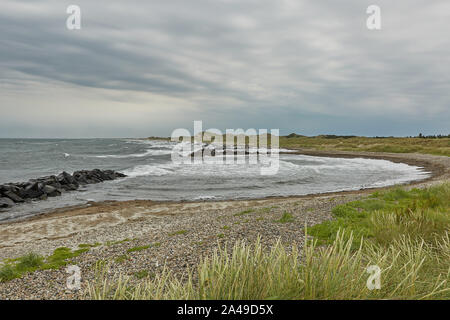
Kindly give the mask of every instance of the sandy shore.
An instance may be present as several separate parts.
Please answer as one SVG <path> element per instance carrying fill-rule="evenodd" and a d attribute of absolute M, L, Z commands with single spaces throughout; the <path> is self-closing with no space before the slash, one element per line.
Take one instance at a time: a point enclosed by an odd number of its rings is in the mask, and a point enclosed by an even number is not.
<path fill-rule="evenodd" d="M 232 243 L 237 240 L 253 240 L 260 234 L 263 242 L 268 244 L 279 238 L 288 245 L 293 244 L 302 245 L 304 238 L 304 225 L 310 226 L 331 218 L 331 209 L 336 205 L 363 197 L 374 190 L 365 190 L 306 196 L 278 197 L 250 200 L 192 202 L 171 202 L 135 201 L 92 203 L 85 206 L 62 209 L 27 220 L 10 223 L 0 224 L 0 260 L 17 257 L 29 252 L 36 252 L 46 256 L 59 247 L 67 247 L 77 249 L 80 244 L 99 244 L 73 260 L 73 264 L 77 264 L 82 269 L 82 284 L 93 278 L 93 265 L 100 260 L 110 261 L 112 271 L 128 273 L 132 276 L 135 272 L 145 270 L 150 274 L 159 271 L 164 264 L 178 273 L 183 273 L 189 267 L 195 266 L 201 256 L 209 255 L 219 243 Z M 5 283 L 0 283 L 0 298 L 51 299 L 81 298 L 81 293 L 66 290 L 65 286 L 67 274 L 63 269 L 39 271 Z M 427 180 L 410 184 L 412 186 L 421 187 L 448 181 L 450 177 L 450 157 L 415 154 L 399 154 L 339 152 L 322 152 L 302 150 L 302 154 L 337 157 L 358 157 L 379 158 L 423 167 L 433 175 Z M 277 223 L 284 212 L 290 212 L 294 218 L 292 223 Z M 144 250 L 131 252 L 127 250 L 142 246 L 151 246 Z"/>

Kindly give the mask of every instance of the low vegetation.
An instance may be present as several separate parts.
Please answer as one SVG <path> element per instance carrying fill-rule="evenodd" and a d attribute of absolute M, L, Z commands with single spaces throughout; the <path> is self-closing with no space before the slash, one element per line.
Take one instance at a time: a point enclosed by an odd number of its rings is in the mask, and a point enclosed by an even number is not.
<path fill-rule="evenodd" d="M 357 246 L 362 237 L 381 243 L 389 243 L 403 235 L 419 237 L 429 242 L 438 236 L 448 231 L 450 224 L 450 182 L 440 186 L 423 189 L 414 189 L 407 191 L 400 188 L 395 188 L 388 191 L 379 191 L 372 194 L 369 198 L 340 205 L 333 209 L 334 219 L 310 228 L 310 234 L 322 241 L 330 243 L 334 239 L 338 229 L 345 229 L 352 231 L 354 235 L 354 246 Z"/>
<path fill-rule="evenodd" d="M 450 136 L 438 138 L 434 137 L 412 137 L 408 138 L 398 137 L 367 137 L 345 136 L 324 135 L 311 137 L 296 135 L 280 136 L 280 147 L 285 148 L 295 148 L 332 151 L 357 151 L 378 152 L 401 153 L 419 153 L 426 154 L 450 156 Z"/>
<path fill-rule="evenodd" d="M 171 236 L 182 235 L 187 233 L 187 230 L 179 230 L 174 232 L 173 232 L 169 234 Z"/>
<path fill-rule="evenodd" d="M 123 255 L 121 255 L 115 258 L 114 261 L 114 262 L 119 263 L 119 264 L 124 262 L 130 260 L 130 256 L 129 256 L 125 254 Z"/>
<path fill-rule="evenodd" d="M 318 225 L 308 230 L 307 241 L 300 251 L 295 245 L 289 250 L 277 241 L 270 249 L 262 246 L 259 240 L 252 244 L 237 241 L 232 248 L 219 247 L 212 256 L 204 259 L 188 277 L 180 279 L 166 269 L 153 277 L 144 279 L 137 284 L 125 276 L 107 277 L 106 267 L 99 268 L 96 281 L 88 284 L 86 296 L 92 299 L 332 299 L 450 299 L 450 226 L 449 213 L 450 183 L 422 190 L 415 189 L 408 191 L 397 189 L 375 193 L 369 198 L 339 206 L 334 209 L 335 220 Z M 381 270 L 381 285 L 379 289 L 369 289 L 367 285 L 369 276 L 368 266 L 378 266 Z"/>
<path fill-rule="evenodd" d="M 288 212 L 284 212 L 282 216 L 279 220 L 275 220 L 275 222 L 282 223 L 289 223 L 294 221 L 294 218 L 292 214 Z"/>
<path fill-rule="evenodd" d="M 69 248 L 63 247 L 54 250 L 53 254 L 45 258 L 35 253 L 29 253 L 19 258 L 15 259 L 6 260 L 0 270 L 0 282 L 8 281 L 20 277 L 25 274 L 39 270 L 52 269 L 57 269 L 66 265 L 70 262 L 70 260 L 89 250 L 89 248 L 82 248 L 74 251 Z"/>
<path fill-rule="evenodd" d="M 134 275 L 137 279 L 141 279 L 145 278 L 149 276 L 149 271 L 147 270 L 140 270 L 142 271 L 135 272 Z"/>

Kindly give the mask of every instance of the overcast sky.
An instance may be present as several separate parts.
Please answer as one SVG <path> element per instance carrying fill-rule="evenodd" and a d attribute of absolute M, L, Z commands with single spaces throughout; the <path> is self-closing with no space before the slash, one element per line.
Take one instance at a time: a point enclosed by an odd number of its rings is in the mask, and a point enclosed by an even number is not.
<path fill-rule="evenodd" d="M 329 0 L 178 0 L 120 1 L 2 0 L 0 8 L 0 137 L 142 137 L 154 135 L 168 136 L 176 128 L 192 129 L 194 120 L 203 120 L 204 128 L 279 128 L 282 134 L 293 132 L 304 134 L 408 135 L 450 133 L 450 2 L 422 0 L 395 1 Z M 374 3 L 381 7 L 382 31 L 369 31 L 366 26 L 366 8 Z M 71 3 L 81 7 L 81 30 L 67 30 L 66 25 L 66 9 Z"/>

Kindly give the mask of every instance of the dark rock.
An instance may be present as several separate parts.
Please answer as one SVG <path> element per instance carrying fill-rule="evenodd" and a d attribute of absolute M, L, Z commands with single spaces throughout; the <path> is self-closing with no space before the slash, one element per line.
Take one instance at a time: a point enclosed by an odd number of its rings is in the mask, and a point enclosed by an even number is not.
<path fill-rule="evenodd" d="M 68 191 L 72 191 L 77 190 L 79 186 L 77 183 L 77 185 L 71 184 L 66 185 L 62 186 L 62 189 Z"/>
<path fill-rule="evenodd" d="M 35 199 L 38 198 L 44 194 L 45 193 L 41 190 L 31 190 L 33 189 L 26 191 L 25 190 L 23 198 Z"/>
<path fill-rule="evenodd" d="M 102 180 L 95 176 L 91 175 L 87 180 L 89 184 L 94 184 L 102 182 Z"/>
<path fill-rule="evenodd" d="M 11 191 L 7 191 L 3 192 L 3 195 L 12 200 L 16 203 L 20 203 L 24 202 L 24 199 L 13 192 Z"/>
<path fill-rule="evenodd" d="M 16 193 L 22 188 L 20 188 L 17 186 L 13 184 L 4 184 L 6 185 L 2 185 L 1 188 L 0 192 L 4 193 L 5 192 L 9 191 L 15 193 Z"/>
<path fill-rule="evenodd" d="M 75 178 L 71 175 L 64 171 L 56 177 L 58 183 L 62 184 L 60 185 L 71 184 L 77 184 L 77 182 Z"/>
<path fill-rule="evenodd" d="M 38 183 L 31 180 L 30 180 L 28 184 L 27 184 L 25 188 L 25 192 L 32 191 L 39 191 L 38 184 Z"/>
<path fill-rule="evenodd" d="M 58 189 L 54 187 L 49 185 L 45 185 L 43 189 L 43 191 L 47 196 L 51 197 L 60 196 L 61 194 L 61 193 Z"/>
<path fill-rule="evenodd" d="M 126 177 L 126 175 L 112 170 L 105 170 L 95 169 L 93 170 L 82 170 L 74 172 L 72 176 L 68 172 L 63 172 L 56 176 L 45 176 L 35 179 L 31 179 L 27 182 L 11 183 L 0 185 L 0 208 L 7 208 L 12 206 L 16 203 L 23 202 L 29 202 L 33 199 L 37 199 L 44 200 L 48 197 L 60 196 L 63 191 L 70 191 L 77 190 L 80 185 L 98 183 L 108 180 L 113 180 L 119 178 Z"/>
<path fill-rule="evenodd" d="M 1 198 L 0 199 L 0 208 L 10 208 L 14 206 L 16 204 L 9 198 L 3 197 Z"/>
<path fill-rule="evenodd" d="M 37 184 L 37 188 L 39 191 L 43 191 L 44 192 L 43 190 L 45 186 L 45 184 L 41 182 L 38 182 Z"/>
<path fill-rule="evenodd" d="M 27 184 L 26 186 L 20 194 L 21 197 L 24 198 L 29 198 L 33 199 L 35 198 L 39 198 L 44 192 L 42 191 L 43 185 L 39 183 L 32 180 L 30 180 Z"/>
<path fill-rule="evenodd" d="M 87 175 L 85 171 L 77 171 L 73 173 L 73 177 L 76 182 L 80 184 L 88 184 Z"/>
<path fill-rule="evenodd" d="M 104 171 L 105 179 L 109 180 L 113 180 L 117 178 L 118 177 L 123 177 L 119 175 L 123 175 L 122 174 L 117 172 L 117 173 L 112 170 L 106 170 Z M 124 174 L 123 176 L 125 176 Z"/>
<path fill-rule="evenodd" d="M 98 169 L 95 169 L 91 171 L 90 174 L 91 179 L 97 180 L 101 181 L 100 182 L 105 180 L 105 176 L 102 171 Z"/>

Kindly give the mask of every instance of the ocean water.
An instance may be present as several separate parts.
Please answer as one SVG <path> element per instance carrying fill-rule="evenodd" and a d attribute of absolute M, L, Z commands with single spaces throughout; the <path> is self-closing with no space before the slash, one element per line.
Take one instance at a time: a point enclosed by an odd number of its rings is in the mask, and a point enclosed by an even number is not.
<path fill-rule="evenodd" d="M 26 217 L 69 205 L 83 204 L 89 201 L 146 199 L 176 201 L 238 199 L 298 195 L 378 187 L 424 179 L 430 175 L 421 168 L 383 160 L 331 158 L 280 153 L 279 172 L 271 176 L 260 175 L 261 164 L 214 164 L 210 163 L 190 164 L 174 164 L 171 159 L 171 152 L 175 144 L 170 142 L 131 139 L 0 139 L 0 183 L 27 181 L 32 178 L 84 169 L 112 169 L 128 174 L 127 178 L 82 187 L 77 191 L 65 193 L 60 197 L 18 205 L 11 209 L 0 213 L 0 221 Z"/>

